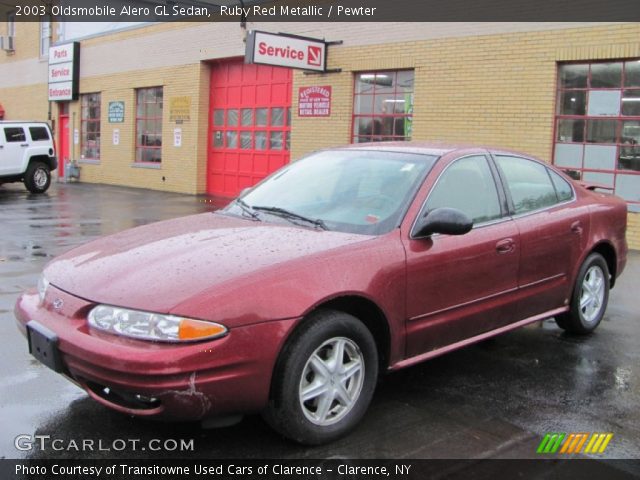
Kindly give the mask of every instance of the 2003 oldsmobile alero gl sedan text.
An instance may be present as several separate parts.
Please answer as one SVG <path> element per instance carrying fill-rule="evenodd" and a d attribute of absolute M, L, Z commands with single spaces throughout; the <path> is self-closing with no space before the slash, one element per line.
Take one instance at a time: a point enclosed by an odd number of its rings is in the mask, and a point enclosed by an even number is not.
<path fill-rule="evenodd" d="M 380 373 L 396 370 L 535 321 L 554 316 L 561 329 L 580 334 L 592 332 L 603 318 L 610 290 L 626 264 L 626 204 L 620 199 L 578 184 L 548 164 L 518 153 L 492 149 L 412 143 L 357 145 L 319 152 L 284 167 L 221 210 L 147 225 L 99 239 L 64 254 L 45 267 L 38 289 L 21 295 L 15 309 L 19 327 L 28 338 L 31 353 L 43 363 L 77 383 L 96 401 L 127 414 L 176 420 L 196 420 L 259 411 L 277 431 L 299 442 L 313 444 L 331 441 L 351 430 L 366 412 Z"/>

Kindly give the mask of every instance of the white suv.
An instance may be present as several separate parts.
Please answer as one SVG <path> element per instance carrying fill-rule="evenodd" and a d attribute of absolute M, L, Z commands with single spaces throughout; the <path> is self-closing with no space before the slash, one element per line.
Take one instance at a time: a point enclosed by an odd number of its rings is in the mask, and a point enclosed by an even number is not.
<path fill-rule="evenodd" d="M 5 183 L 22 181 L 27 189 L 33 193 L 43 193 L 49 188 L 51 181 L 51 172 L 57 168 L 57 162 L 52 134 L 48 124 L 43 122 L 20 122 L 0 121 L 0 184 Z"/>

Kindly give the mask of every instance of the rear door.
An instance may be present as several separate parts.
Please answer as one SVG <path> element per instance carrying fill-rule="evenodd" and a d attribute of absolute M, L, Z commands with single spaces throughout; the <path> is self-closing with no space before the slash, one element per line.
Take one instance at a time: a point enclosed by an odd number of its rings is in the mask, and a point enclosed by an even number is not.
<path fill-rule="evenodd" d="M 497 180 L 497 174 L 485 155 L 475 154 L 456 159 L 439 175 L 419 215 L 439 207 L 457 208 L 468 214 L 474 221 L 474 228 L 466 235 L 454 236 L 436 234 L 426 238 L 407 238 L 405 246 L 407 257 L 407 356 L 410 357 L 469 338 L 515 320 L 515 315 L 510 302 L 517 289 L 519 249 L 518 229 L 508 216 Z"/>
<path fill-rule="evenodd" d="M 517 225 L 521 241 L 521 258 L 518 282 L 521 299 L 519 307 L 519 317 L 525 318 L 567 305 L 571 294 L 571 277 L 572 267 L 577 261 L 581 247 L 589 228 L 589 210 L 576 204 L 573 189 L 564 179 L 540 162 L 514 155 L 495 154 L 494 157 L 501 176 L 504 180 L 506 192 L 509 198 L 515 224 Z"/>
<path fill-rule="evenodd" d="M 0 141 L 0 175 L 9 175 L 22 173 L 23 159 L 25 152 L 29 146 L 24 127 L 16 124 L 12 126 L 2 126 L 0 135 L 3 137 Z"/>

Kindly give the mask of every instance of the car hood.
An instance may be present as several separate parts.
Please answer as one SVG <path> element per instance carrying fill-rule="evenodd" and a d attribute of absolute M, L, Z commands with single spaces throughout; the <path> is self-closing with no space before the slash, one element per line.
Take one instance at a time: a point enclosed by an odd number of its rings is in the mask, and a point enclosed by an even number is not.
<path fill-rule="evenodd" d="M 96 240 L 74 249 L 52 261 L 45 269 L 44 276 L 52 285 L 71 294 L 93 302 L 167 313 L 183 302 L 223 284 L 266 273 L 266 269 L 275 269 L 306 256 L 313 256 L 351 244 L 368 240 L 369 236 L 333 232 L 294 226 L 256 222 L 219 214 L 205 213 L 156 223 L 132 229 Z"/>

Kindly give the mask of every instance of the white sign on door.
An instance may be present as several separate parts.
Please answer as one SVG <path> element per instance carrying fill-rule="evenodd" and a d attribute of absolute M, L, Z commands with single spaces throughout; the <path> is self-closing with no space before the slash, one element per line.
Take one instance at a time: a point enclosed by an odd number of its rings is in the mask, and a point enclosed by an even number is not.
<path fill-rule="evenodd" d="M 119 129 L 114 129 L 113 132 L 112 137 L 112 141 L 113 145 L 119 145 L 120 136 L 120 132 Z"/>
<path fill-rule="evenodd" d="M 175 128 L 174 131 L 174 147 L 181 147 L 182 141 L 182 129 L 180 128 Z"/>

